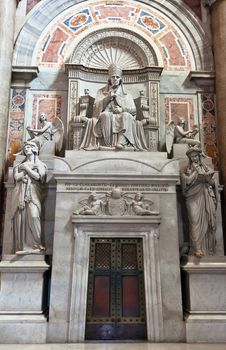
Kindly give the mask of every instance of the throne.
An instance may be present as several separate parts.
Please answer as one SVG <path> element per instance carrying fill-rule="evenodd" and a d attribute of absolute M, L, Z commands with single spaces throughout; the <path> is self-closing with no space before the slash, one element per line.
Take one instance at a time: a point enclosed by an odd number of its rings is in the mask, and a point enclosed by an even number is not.
<path fill-rule="evenodd" d="M 94 97 L 98 89 L 106 84 L 108 77 L 108 71 L 85 67 L 81 65 L 71 64 L 67 64 L 66 69 L 69 79 L 69 94 L 68 123 L 69 143 L 68 148 L 79 150 L 82 142 L 88 118 L 92 118 L 93 112 Z M 143 125 L 146 142 L 149 151 L 156 152 L 159 147 L 159 81 L 162 70 L 160 67 L 146 67 L 146 68 L 131 70 L 123 70 L 123 83 L 127 91 L 131 93 L 134 99 L 137 111 L 136 116 L 136 120 L 140 121 Z"/>

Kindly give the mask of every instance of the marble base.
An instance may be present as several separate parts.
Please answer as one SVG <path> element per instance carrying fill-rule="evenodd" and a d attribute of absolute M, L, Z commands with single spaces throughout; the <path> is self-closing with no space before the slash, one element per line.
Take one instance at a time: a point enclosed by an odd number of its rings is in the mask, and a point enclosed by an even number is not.
<path fill-rule="evenodd" d="M 44 260 L 44 255 L 23 255 L 18 256 L 14 255 L 4 255 L 3 259 L 0 263 L 1 282 L 0 299 L 0 339 L 1 343 L 46 343 L 46 335 L 47 321 L 43 314 L 43 274 L 48 270 L 49 266 Z"/>
<path fill-rule="evenodd" d="M 180 342 L 185 341 L 185 326 L 183 321 L 180 276 L 177 211 L 176 194 L 176 184 L 179 179 L 179 165 L 177 160 L 167 159 L 166 153 L 157 152 L 81 151 L 66 151 L 65 158 L 55 158 L 54 174 L 57 186 L 56 195 L 55 224 L 49 320 L 47 342 L 85 342 L 87 286 L 90 241 L 91 237 L 106 238 L 135 237 L 143 240 L 147 334 L 148 341 L 153 342 L 165 341 Z M 159 216 L 124 215 L 120 213 L 112 215 L 107 214 L 104 216 L 72 215 L 78 213 L 84 200 L 88 198 L 94 190 L 102 199 L 116 187 L 120 187 L 123 193 L 133 198 L 137 192 L 141 192 L 144 198 L 153 202 L 153 210 L 159 213 Z"/>
<path fill-rule="evenodd" d="M 226 267 L 226 257 L 204 257 L 200 259 L 195 257 L 190 256 L 188 257 L 183 257 L 181 265 L 182 273 L 183 304 L 185 312 L 186 338 L 187 342 L 195 342 L 199 343 L 204 342 L 213 342 L 217 343 L 226 342 Z"/>
<path fill-rule="evenodd" d="M 2 344 L 42 344 L 46 343 L 46 337 L 47 321 L 44 315 L 26 315 L 18 313 L 13 315 L 7 314 L 0 314 L 0 340 Z"/>

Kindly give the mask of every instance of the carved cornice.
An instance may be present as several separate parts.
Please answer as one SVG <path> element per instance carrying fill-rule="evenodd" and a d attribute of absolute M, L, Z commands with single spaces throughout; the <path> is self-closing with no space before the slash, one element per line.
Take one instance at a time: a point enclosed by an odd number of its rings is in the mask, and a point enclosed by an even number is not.
<path fill-rule="evenodd" d="M 34 66 L 30 67 L 22 66 L 13 66 L 12 69 L 12 81 L 14 82 L 18 80 L 22 80 L 26 82 L 30 82 L 31 81 L 38 76 L 39 71 L 38 67 Z"/>
<path fill-rule="evenodd" d="M 195 82 L 197 86 L 204 87 L 210 86 L 214 86 L 215 82 L 215 72 L 209 71 L 190 71 L 188 78 L 189 80 Z"/>
<path fill-rule="evenodd" d="M 82 65 L 70 63 L 65 65 L 65 71 L 69 78 L 75 78 L 88 81 L 102 82 L 106 82 L 108 74 L 108 70 L 100 69 L 85 67 Z M 163 68 L 164 67 L 158 67 L 152 66 L 154 67 L 147 67 L 139 69 L 127 70 L 123 70 L 123 82 L 128 83 L 143 82 L 153 80 L 159 81 Z"/>

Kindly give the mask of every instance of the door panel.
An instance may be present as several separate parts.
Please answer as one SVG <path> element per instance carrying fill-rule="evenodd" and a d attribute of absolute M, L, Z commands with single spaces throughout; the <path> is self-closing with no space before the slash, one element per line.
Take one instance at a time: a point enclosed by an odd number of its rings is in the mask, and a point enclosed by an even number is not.
<path fill-rule="evenodd" d="M 95 340 L 146 339 L 146 330 L 145 307 L 144 293 L 143 266 L 142 239 L 107 239 L 91 238 L 88 289 L 86 331 L 85 339 L 90 340 Z"/>

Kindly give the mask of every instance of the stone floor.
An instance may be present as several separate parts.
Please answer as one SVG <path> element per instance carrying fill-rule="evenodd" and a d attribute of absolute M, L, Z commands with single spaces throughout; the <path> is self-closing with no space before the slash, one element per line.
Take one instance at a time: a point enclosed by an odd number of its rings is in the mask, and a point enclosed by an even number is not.
<path fill-rule="evenodd" d="M 134 343 L 113 343 L 115 344 L 109 343 L 101 343 L 103 344 L 97 343 L 89 344 L 51 344 L 43 345 L 39 344 L 27 345 L 10 345 L 8 344 L 0 345 L 0 350 L 226 350 L 226 344 L 182 344 L 166 343 L 162 344 Z"/>

